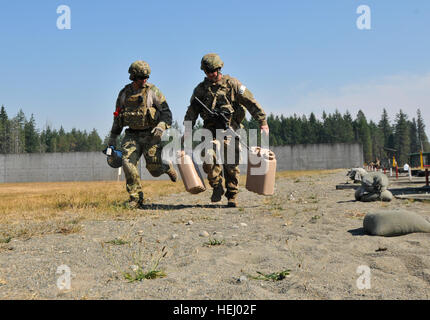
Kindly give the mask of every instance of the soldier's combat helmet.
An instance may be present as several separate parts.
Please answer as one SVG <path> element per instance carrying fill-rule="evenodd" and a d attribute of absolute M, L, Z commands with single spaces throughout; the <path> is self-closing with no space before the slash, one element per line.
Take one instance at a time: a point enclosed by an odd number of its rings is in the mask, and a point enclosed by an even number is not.
<path fill-rule="evenodd" d="M 130 66 L 128 71 L 130 75 L 129 79 L 133 81 L 138 79 L 139 78 L 149 78 L 151 71 L 149 64 L 147 62 L 140 60 L 133 62 Z"/>
<path fill-rule="evenodd" d="M 203 56 L 203 57 L 201 61 L 201 70 L 206 71 L 213 71 L 221 68 L 225 65 L 217 53 L 210 53 Z"/>
<path fill-rule="evenodd" d="M 107 155 L 107 162 L 110 167 L 114 168 L 118 168 L 122 166 L 122 152 L 118 150 L 117 150 L 112 146 L 110 146 L 104 150 L 103 149 L 103 153 Z M 110 147 L 111 151 L 109 153 L 108 150 Z M 109 155 L 107 154 L 110 153 Z"/>

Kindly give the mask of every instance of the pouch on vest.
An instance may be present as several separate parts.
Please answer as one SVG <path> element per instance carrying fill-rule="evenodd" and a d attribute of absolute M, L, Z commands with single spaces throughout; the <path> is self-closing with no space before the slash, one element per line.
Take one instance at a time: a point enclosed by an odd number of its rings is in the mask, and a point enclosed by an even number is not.
<path fill-rule="evenodd" d="M 123 126 L 129 126 L 131 129 L 138 130 L 146 129 L 148 126 L 148 122 L 146 119 L 146 115 L 147 111 L 146 104 L 147 88 L 141 94 L 133 95 L 126 99 L 124 108 L 122 110 L 122 122 Z"/>
<path fill-rule="evenodd" d="M 152 106 L 147 108 L 147 124 L 152 127 L 156 126 L 158 123 L 158 119 L 159 115 L 157 111 L 158 111 L 158 109 Z"/>

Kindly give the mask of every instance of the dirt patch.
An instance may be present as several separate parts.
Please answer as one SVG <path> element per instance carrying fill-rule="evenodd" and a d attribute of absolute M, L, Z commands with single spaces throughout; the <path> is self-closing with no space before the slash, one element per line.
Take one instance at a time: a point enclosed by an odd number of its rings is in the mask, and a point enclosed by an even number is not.
<path fill-rule="evenodd" d="M 411 234 L 399 237 L 387 238 L 364 235 L 362 228 L 364 214 L 379 208 L 402 208 L 430 218 L 430 205 L 425 202 L 413 202 L 396 199 L 389 203 L 363 203 L 354 201 L 354 190 L 335 190 L 336 184 L 344 183 L 346 170 L 318 173 L 278 178 L 274 197 L 265 197 L 246 191 L 241 180 L 238 208 L 227 208 L 225 198 L 221 205 L 209 203 L 211 190 L 198 195 L 180 193 L 168 196 L 154 196 L 153 204 L 132 212 L 122 211 L 115 215 L 100 215 L 95 218 L 68 210 L 57 221 L 50 219 L 31 226 L 22 221 L 20 227 L 35 228 L 29 237 L 12 234 L 18 225 L 9 225 L 9 235 L 4 232 L 3 239 L 11 238 L 0 245 L 0 298 L 9 299 L 224 299 L 428 299 L 430 272 L 430 234 Z M 370 267 L 370 289 L 359 289 L 356 282 L 362 274 L 356 272 L 360 266 Z M 134 275 L 151 270 L 154 266 L 163 276 L 131 282 L 124 274 Z M 66 274 L 59 266 L 67 266 L 70 271 L 70 289 L 60 290 L 57 284 L 59 278 Z"/>

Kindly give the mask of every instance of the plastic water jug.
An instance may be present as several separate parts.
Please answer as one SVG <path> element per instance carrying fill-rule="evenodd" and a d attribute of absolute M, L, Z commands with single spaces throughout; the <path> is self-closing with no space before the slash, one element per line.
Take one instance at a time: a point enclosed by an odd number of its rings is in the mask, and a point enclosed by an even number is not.
<path fill-rule="evenodd" d="M 203 180 L 196 168 L 194 163 L 189 155 L 186 155 L 184 151 L 179 151 L 177 155 L 177 163 L 180 174 L 185 187 L 186 191 L 192 194 L 197 194 L 202 192 L 206 190 L 206 188 Z"/>
<path fill-rule="evenodd" d="M 248 156 L 248 165 L 247 170 L 246 189 L 252 192 L 262 195 L 274 195 L 276 168 L 276 161 L 275 154 L 268 149 L 264 149 L 259 147 L 251 147 Z"/>

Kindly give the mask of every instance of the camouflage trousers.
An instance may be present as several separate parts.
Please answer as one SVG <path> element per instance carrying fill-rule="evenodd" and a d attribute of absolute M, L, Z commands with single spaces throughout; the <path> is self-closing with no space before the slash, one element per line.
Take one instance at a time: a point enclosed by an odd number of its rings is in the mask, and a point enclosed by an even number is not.
<path fill-rule="evenodd" d="M 355 199 L 358 201 L 364 202 L 381 201 L 390 202 L 393 198 L 393 196 L 391 192 L 384 187 L 379 191 L 368 191 L 364 186 L 360 186 L 355 192 Z"/>
<path fill-rule="evenodd" d="M 237 139 L 234 143 L 232 138 L 230 137 L 222 142 L 223 146 L 223 151 L 221 155 L 221 142 L 218 140 L 213 140 L 213 149 L 207 151 L 207 153 L 203 163 L 203 169 L 207 176 L 210 186 L 213 188 L 219 184 L 223 184 L 223 168 L 224 170 L 225 186 L 227 191 L 225 195 L 229 199 L 235 199 L 238 193 L 238 187 L 240 172 L 238 165 L 240 160 L 240 146 Z M 217 154 L 219 159 L 223 159 L 222 165 L 217 159 Z M 234 159 L 230 159 L 227 155 L 229 154 L 233 157 L 234 154 Z"/>
<path fill-rule="evenodd" d="M 146 162 L 146 168 L 152 176 L 157 177 L 165 173 L 169 170 L 170 166 L 162 162 L 161 155 L 162 149 L 159 138 L 154 137 L 151 133 L 151 129 L 138 131 L 127 129 L 123 141 L 121 148 L 123 153 L 123 168 L 126 179 L 126 187 L 131 199 L 136 200 L 143 197 L 142 188 L 140 182 L 140 176 L 138 168 L 138 163 L 142 153 Z"/>

